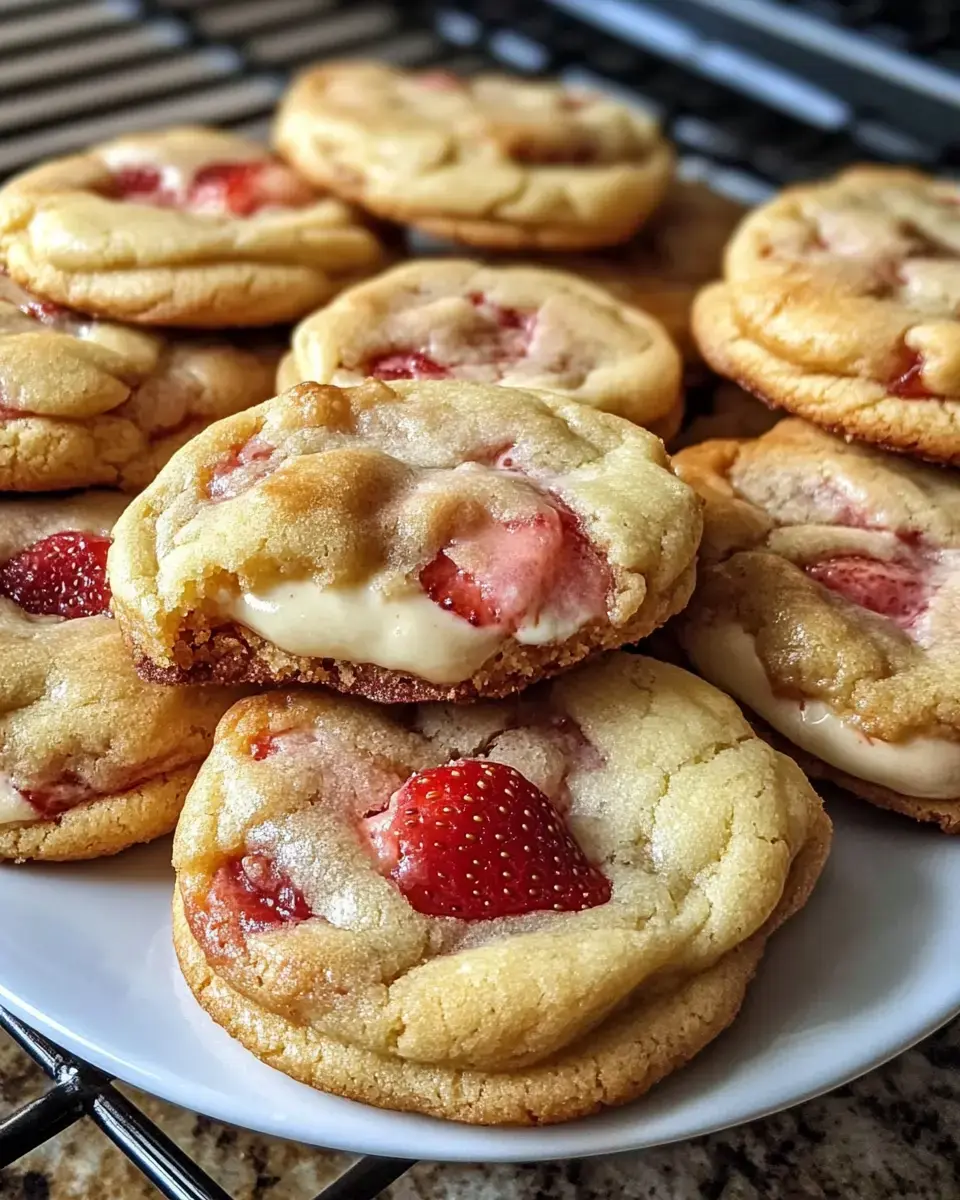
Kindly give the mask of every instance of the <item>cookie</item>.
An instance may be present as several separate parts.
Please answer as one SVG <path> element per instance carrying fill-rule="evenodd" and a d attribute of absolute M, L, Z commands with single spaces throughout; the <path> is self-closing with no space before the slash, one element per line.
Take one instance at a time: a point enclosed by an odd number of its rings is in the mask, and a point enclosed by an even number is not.
<path fill-rule="evenodd" d="M 692 588 L 701 517 L 696 493 L 675 478 L 659 439 L 629 422 L 554 394 L 455 381 L 367 382 L 351 389 L 304 383 L 270 402 L 211 426 L 178 453 L 120 520 L 109 563 L 115 611 L 144 677 L 174 684 L 195 681 L 320 683 L 387 702 L 506 695 L 592 654 L 640 639 L 684 606 Z"/>
<path fill-rule="evenodd" d="M 43 491 L 97 485 L 114 486 L 133 491 L 144 487 L 176 450 L 210 422 L 261 402 L 272 394 L 278 354 L 266 348 L 259 351 L 183 337 L 167 339 L 146 331 L 89 319 L 31 294 L 0 272 L 0 491 Z"/>
<path fill-rule="evenodd" d="M 115 494 L 92 492 L 69 498 L 0 501 L 0 858 L 58 860 L 97 858 L 171 832 L 198 765 L 210 748 L 216 722 L 241 692 L 221 688 L 166 689 L 138 679 L 109 610 L 110 592 L 104 575 L 111 528 L 125 501 Z"/>
<path fill-rule="evenodd" d="M 677 180 L 671 183 L 660 206 L 636 236 L 624 244 L 606 252 L 564 256 L 563 267 L 606 288 L 622 300 L 649 313 L 665 327 L 689 369 L 700 364 L 700 353 L 691 331 L 691 310 L 698 290 L 722 274 L 723 250 L 745 211 L 743 206 L 699 183 Z"/>
<path fill-rule="evenodd" d="M 426 259 L 407 263 L 348 290 L 297 327 L 292 352 L 277 381 L 284 388 L 305 380 L 350 387 L 369 376 L 389 381 L 404 379 L 455 379 L 555 391 L 577 401 L 627 418 L 667 438 L 675 432 L 682 417 L 680 357 L 660 324 L 637 309 L 620 303 L 608 292 L 565 272 L 529 267 L 486 267 L 471 261 Z"/>
<path fill-rule="evenodd" d="M 754 735 L 732 701 L 685 671 L 638 656 L 615 653 L 508 702 L 395 710 L 325 693 L 267 694 L 237 705 L 221 723 L 214 749 L 188 796 L 175 841 L 175 945 L 187 982 L 210 1015 L 264 1061 L 310 1085 L 374 1105 L 483 1124 L 534 1124 L 567 1120 L 631 1100 L 692 1057 L 734 1019 L 769 934 L 806 901 L 827 855 L 831 829 L 818 798 L 797 767 Z"/>
<path fill-rule="evenodd" d="M 493 75 L 460 78 L 445 71 L 411 72 L 373 62 L 341 62 L 314 67 L 297 79 L 282 101 L 275 126 L 275 143 L 280 153 L 311 181 L 378 214 L 469 245 L 506 249 L 529 247 L 568 249 L 613 245 L 629 238 L 657 206 L 672 174 L 673 154 L 652 118 L 603 94 L 566 89 L 555 83 Z"/>
<path fill-rule="evenodd" d="M 674 628 L 690 661 L 700 673 L 747 706 L 797 748 L 798 761 L 812 774 L 834 780 L 871 802 L 960 833 L 960 478 L 955 474 L 841 440 L 797 419 L 786 419 L 755 441 L 712 441 L 683 451 L 675 459 L 677 470 L 706 499 L 706 523 L 696 595 Z"/>
<path fill-rule="evenodd" d="M 708 364 L 767 402 L 850 438 L 949 464 L 960 464 L 960 185 L 899 168 L 859 167 L 824 183 L 790 189 L 747 217 L 732 240 L 726 258 L 726 281 L 705 289 L 694 306 L 694 331 Z"/>
<path fill-rule="evenodd" d="M 381 254 L 376 240 L 339 201 L 323 196 L 283 164 L 269 157 L 263 147 L 224 131 L 187 126 L 160 133 L 131 135 L 28 171 L 0 188 L 0 257 L 13 279 L 43 299 L 92 315 L 135 324 L 217 328 L 266 325 L 297 319 L 330 297 L 346 281 L 375 266 Z"/>

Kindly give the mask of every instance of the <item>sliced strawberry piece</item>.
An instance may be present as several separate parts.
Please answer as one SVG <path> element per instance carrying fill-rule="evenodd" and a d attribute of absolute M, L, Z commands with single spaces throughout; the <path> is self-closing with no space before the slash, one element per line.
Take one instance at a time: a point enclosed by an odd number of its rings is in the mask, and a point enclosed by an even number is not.
<path fill-rule="evenodd" d="M 26 612 L 36 615 L 59 616 L 69 619 L 95 615 L 107 611 L 110 601 L 110 591 L 106 576 L 106 561 L 111 538 L 78 532 L 61 532 L 36 542 L 0 566 L 0 594 L 14 601 Z"/>
<path fill-rule="evenodd" d="M 370 361 L 366 367 L 366 374 L 385 381 L 412 379 L 445 379 L 450 377 L 450 371 L 427 355 L 420 352 L 400 352 L 381 356 Z"/>
<path fill-rule="evenodd" d="M 894 621 L 903 628 L 912 625 L 927 607 L 927 584 L 923 574 L 907 563 L 882 561 L 859 555 L 850 555 L 825 559 L 805 566 L 806 573 L 826 587 L 853 603 Z"/>
<path fill-rule="evenodd" d="M 513 307 L 500 305 L 490 299 L 480 292 L 471 292 L 467 297 L 471 304 L 495 322 L 501 330 L 521 330 L 529 332 L 536 319 L 536 312 L 531 310 L 523 310 Z"/>
<path fill-rule="evenodd" d="M 305 206 L 316 200 L 316 193 L 293 171 L 277 161 L 265 161 L 212 163 L 200 169 L 192 180 L 186 200 L 186 206 L 190 211 L 225 213 L 240 217 L 251 216 L 265 207 L 296 208 Z"/>
<path fill-rule="evenodd" d="M 116 200 L 128 200 L 134 202 L 157 204 L 168 204 L 173 202 L 174 196 L 162 186 L 162 175 L 159 169 L 145 165 L 132 165 L 114 170 L 106 192 L 109 197 Z"/>
<path fill-rule="evenodd" d="M 562 508 L 551 506 L 527 521 L 493 522 L 464 539 L 456 539 L 420 572 L 421 585 L 433 601 L 476 626 L 498 624 L 513 632 L 524 621 L 548 613 L 561 619 L 574 613 L 598 616 L 604 612 L 611 580 L 609 569 L 580 530 L 574 516 Z"/>
<path fill-rule="evenodd" d="M 910 399 L 924 399 L 929 398 L 933 395 L 922 381 L 922 375 L 925 365 L 922 356 L 915 352 L 911 351 L 907 353 L 909 360 L 903 372 L 888 384 L 888 390 L 891 394 Z"/>
<path fill-rule="evenodd" d="M 228 455 L 214 467 L 207 485 L 207 494 L 212 500 L 219 501 L 234 497 L 269 472 L 269 461 L 276 447 L 258 436 L 254 436 L 246 443 Z"/>
<path fill-rule="evenodd" d="M 303 894 L 280 872 L 272 858 L 265 854 L 255 853 L 231 859 L 219 868 L 214 875 L 207 895 L 206 910 L 203 922 L 207 936 L 217 943 L 231 945 L 237 942 L 238 936 L 261 932 L 288 924 L 299 923 L 313 916 Z"/>
<path fill-rule="evenodd" d="M 92 799 L 96 793 L 74 775 L 68 773 L 59 780 L 39 788 L 19 788 L 20 794 L 37 812 L 41 819 L 53 819 L 87 800 Z"/>
<path fill-rule="evenodd" d="M 365 819 L 363 826 L 384 874 L 389 875 L 415 910 L 426 915 L 486 920 L 538 911 L 577 911 L 606 903 L 611 897 L 611 884 L 587 859 L 547 796 L 511 767 L 494 762 L 467 759 L 412 775 L 393 797 L 385 812 Z"/>

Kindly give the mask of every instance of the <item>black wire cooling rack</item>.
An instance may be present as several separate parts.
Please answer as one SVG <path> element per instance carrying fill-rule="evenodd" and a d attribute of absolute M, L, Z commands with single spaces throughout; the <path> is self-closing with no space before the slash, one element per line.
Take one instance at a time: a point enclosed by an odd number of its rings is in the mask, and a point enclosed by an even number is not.
<path fill-rule="evenodd" d="M 256 136 L 266 136 L 273 107 L 290 72 L 312 60 L 332 55 L 374 56 L 412 67 L 443 65 L 466 73 L 495 62 L 525 73 L 549 73 L 625 94 L 660 116 L 679 149 L 682 173 L 747 202 L 758 200 L 775 187 L 864 160 L 903 162 L 947 172 L 960 167 L 960 6 L 952 0 L 485 0 L 474 2 L 393 4 L 375 0 L 0 0 L 0 176 L 115 134 L 187 121 L 213 122 Z M 89 1116 L 170 1200 L 230 1200 L 229 1195 L 114 1086 L 109 1076 L 61 1049 L 2 1009 L 0 1024 L 54 1081 L 47 1093 L 0 1121 L 0 1168 L 5 1166 Z M 318 1200 L 372 1200 L 413 1163 L 367 1156 L 322 1191 Z"/>

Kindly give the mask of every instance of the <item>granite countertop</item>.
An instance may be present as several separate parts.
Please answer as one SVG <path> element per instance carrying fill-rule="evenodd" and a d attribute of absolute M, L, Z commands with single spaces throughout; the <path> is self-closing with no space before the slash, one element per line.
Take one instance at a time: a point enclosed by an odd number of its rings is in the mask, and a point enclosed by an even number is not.
<path fill-rule="evenodd" d="M 900 1058 L 849 1086 L 780 1115 L 725 1133 L 653 1151 L 544 1165 L 501 1166 L 420 1164 L 385 1193 L 392 1200 L 764 1200 L 949 1200 L 960 1197 L 960 1019 Z M 237 1200 L 309 1200 L 351 1162 L 349 1157 L 243 1132 L 133 1092 L 135 1100 Z M 91 1123 L 84 1121 L 0 1174 L 1 1200 L 151 1200 L 159 1195 Z M 41 1071 L 0 1033 L 0 1112 L 7 1112 L 39 1094 L 46 1085 Z"/>

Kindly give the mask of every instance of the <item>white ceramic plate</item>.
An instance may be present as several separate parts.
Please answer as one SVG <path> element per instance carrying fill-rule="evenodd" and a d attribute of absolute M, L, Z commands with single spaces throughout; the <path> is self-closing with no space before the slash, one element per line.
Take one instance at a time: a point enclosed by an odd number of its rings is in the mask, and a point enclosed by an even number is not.
<path fill-rule="evenodd" d="M 3 1004 L 57 1041 L 123 1080 L 190 1109 L 251 1129 L 329 1147 L 385 1155 L 443 1160 L 503 1161 L 576 1156 L 628 1150 L 703 1134 L 775 1111 L 840 1084 L 894 1055 L 960 1011 L 960 841 L 840 799 L 832 805 L 837 840 L 827 870 L 807 908 L 775 936 L 737 1024 L 690 1065 L 634 1105 L 566 1125 L 530 1130 L 476 1128 L 375 1109 L 315 1092 L 260 1064 L 207 1019 L 179 978 L 169 938 L 169 902 L 172 879 L 167 841 L 94 865 L 0 868 L 0 994 Z"/>

